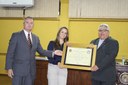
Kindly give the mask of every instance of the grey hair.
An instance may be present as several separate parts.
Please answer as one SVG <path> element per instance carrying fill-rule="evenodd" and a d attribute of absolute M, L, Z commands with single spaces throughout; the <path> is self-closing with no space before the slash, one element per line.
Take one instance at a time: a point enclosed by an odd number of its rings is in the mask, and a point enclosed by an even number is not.
<path fill-rule="evenodd" d="M 22 23 L 25 23 L 25 20 L 30 19 L 34 20 L 33 17 L 29 16 L 28 16 L 24 18 L 24 22 Z"/>
<path fill-rule="evenodd" d="M 110 28 L 108 25 L 109 24 L 101 24 L 98 29 L 98 30 L 103 29 L 108 30 L 109 32 Z"/>

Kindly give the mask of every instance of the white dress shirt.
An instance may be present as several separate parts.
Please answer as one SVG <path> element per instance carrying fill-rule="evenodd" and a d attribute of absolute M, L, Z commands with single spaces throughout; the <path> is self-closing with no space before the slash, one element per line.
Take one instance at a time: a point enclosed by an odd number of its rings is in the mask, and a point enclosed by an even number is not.
<path fill-rule="evenodd" d="M 99 39 L 98 48 L 99 48 L 104 41 L 105 40 Z"/>
<path fill-rule="evenodd" d="M 29 33 L 25 30 L 23 30 L 25 34 L 27 41 L 28 39 L 28 34 L 30 34 L 31 44 L 32 42 L 32 36 L 31 32 Z"/>

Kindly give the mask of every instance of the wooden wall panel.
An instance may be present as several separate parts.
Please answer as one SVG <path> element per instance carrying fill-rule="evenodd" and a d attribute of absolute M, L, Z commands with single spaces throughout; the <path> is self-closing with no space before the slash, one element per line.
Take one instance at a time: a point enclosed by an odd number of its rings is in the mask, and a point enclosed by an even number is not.
<path fill-rule="evenodd" d="M 29 7 L 26 11 L 26 16 L 40 17 L 58 17 L 59 7 L 59 0 L 35 0 L 35 3 L 34 7 L 30 8 Z"/>
<path fill-rule="evenodd" d="M 127 6 L 128 0 L 70 0 L 69 3 L 69 17 L 72 18 L 128 18 L 128 4 Z"/>
<path fill-rule="evenodd" d="M 0 17 L 23 17 L 23 9 L 21 8 L 11 8 L 5 7 L 7 8 L 3 7 L 0 7 Z"/>

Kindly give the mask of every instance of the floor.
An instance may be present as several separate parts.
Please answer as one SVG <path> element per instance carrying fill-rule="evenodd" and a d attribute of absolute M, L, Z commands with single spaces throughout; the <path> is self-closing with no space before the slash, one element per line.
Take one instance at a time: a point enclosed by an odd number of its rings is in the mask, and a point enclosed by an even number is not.
<path fill-rule="evenodd" d="M 10 78 L 6 75 L 0 75 L 0 85 L 11 85 L 11 78 Z"/>

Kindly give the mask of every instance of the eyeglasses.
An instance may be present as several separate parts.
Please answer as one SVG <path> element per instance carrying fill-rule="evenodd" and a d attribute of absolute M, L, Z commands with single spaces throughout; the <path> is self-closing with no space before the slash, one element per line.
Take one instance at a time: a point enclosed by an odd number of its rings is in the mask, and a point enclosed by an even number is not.
<path fill-rule="evenodd" d="M 97 30 L 100 32 L 108 32 L 108 30 Z"/>

